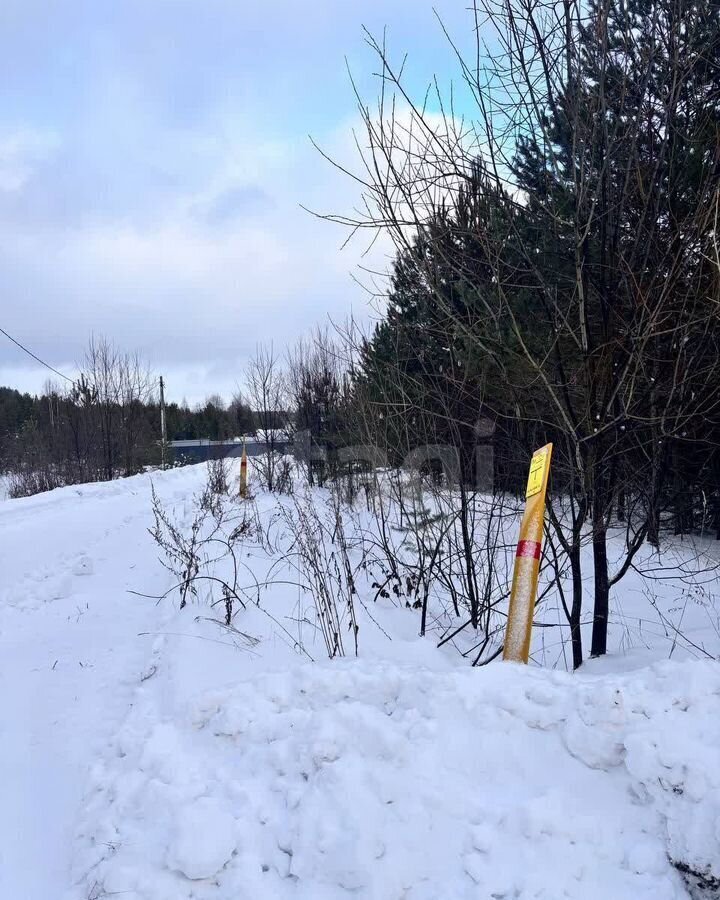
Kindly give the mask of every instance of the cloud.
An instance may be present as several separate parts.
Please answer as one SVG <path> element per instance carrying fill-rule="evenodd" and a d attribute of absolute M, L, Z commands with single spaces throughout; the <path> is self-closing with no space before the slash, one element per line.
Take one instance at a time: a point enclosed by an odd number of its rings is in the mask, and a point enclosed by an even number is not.
<path fill-rule="evenodd" d="M 370 236 L 362 234 L 340 253 L 347 232 L 302 211 L 301 205 L 321 211 L 346 212 L 361 201 L 358 186 L 327 164 L 310 145 L 308 132 L 334 157 L 354 167 L 357 158 L 352 136 L 354 101 L 345 70 L 346 52 L 364 93 L 375 95 L 374 65 L 362 49 L 361 21 L 378 31 L 385 22 L 415 48 L 412 64 L 424 83 L 448 55 L 430 7 L 411 0 L 368 0 L 362 10 L 326 0 L 301 5 L 285 0 L 269 7 L 226 0 L 162 0 L 119 4 L 71 3 L 74 12 L 40 0 L 7 0 L 0 14 L 0 75 L 7 89 L 0 120 L 0 254 L 4 299 L 0 324 L 60 369 L 80 359 L 89 333 L 106 334 L 126 349 L 143 349 L 156 367 L 176 374 L 190 401 L 237 381 L 256 343 L 273 340 L 279 348 L 327 317 L 371 316 L 366 293 L 353 281 L 360 264 L 382 272 L 390 263 L 391 247 L 381 241 L 363 258 Z M 20 367 L 17 348 L 0 342 L 0 375 L 26 371 L 17 384 L 37 384 L 38 373 Z M 445 5 L 454 17 L 458 6 L 448 0 Z"/>
<path fill-rule="evenodd" d="M 229 187 L 214 196 L 205 204 L 198 204 L 195 208 L 198 219 L 212 226 L 236 221 L 241 217 L 253 216 L 260 212 L 265 212 L 274 206 L 275 202 L 263 189 L 255 185 L 241 185 L 236 187 Z"/>
<path fill-rule="evenodd" d="M 7 329 L 31 345 L 43 358 L 69 360 L 80 360 L 89 333 L 109 334 L 121 347 L 141 349 L 158 367 L 174 372 L 175 379 L 168 378 L 170 397 L 198 400 L 214 389 L 228 394 L 233 389 L 257 343 L 271 340 L 280 349 L 329 315 L 341 320 L 350 312 L 367 315 L 366 297 L 351 277 L 366 244 L 357 242 L 340 253 L 346 232 L 303 211 L 300 202 L 323 209 L 332 203 L 345 210 L 355 199 L 357 189 L 343 177 L 330 171 L 306 139 L 282 158 L 276 154 L 265 171 L 255 170 L 264 183 L 240 189 L 234 185 L 243 146 L 228 142 L 222 159 L 215 157 L 211 182 L 204 190 L 170 195 L 152 216 L 133 221 L 106 220 L 59 227 L 0 227 L 0 261 L 8 291 L 25 302 L 9 310 Z M 328 136 L 328 144 L 340 154 L 351 151 L 350 122 L 346 122 Z M 6 363 L 17 357 L 14 347 L 0 344 L 0 360 Z M 373 256 L 377 269 L 388 262 L 379 243 Z M 51 329 L 44 329 L 49 304 L 54 306 Z"/>
<path fill-rule="evenodd" d="M 0 193 L 17 193 L 25 187 L 38 165 L 51 156 L 58 146 L 58 138 L 54 134 L 23 128 L 0 135 Z"/>

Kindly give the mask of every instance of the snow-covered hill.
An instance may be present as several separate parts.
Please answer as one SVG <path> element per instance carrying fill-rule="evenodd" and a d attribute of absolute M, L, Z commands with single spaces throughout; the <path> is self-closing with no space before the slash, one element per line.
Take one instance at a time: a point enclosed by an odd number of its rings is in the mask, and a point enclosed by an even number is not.
<path fill-rule="evenodd" d="M 322 641 L 298 587 L 282 577 L 260 605 L 237 610 L 230 629 L 200 596 L 181 611 L 174 595 L 161 602 L 131 592 L 162 595 L 172 583 L 146 530 L 152 525 L 150 475 L 0 503 L 3 579 L 0 595 L 0 780 L 0 899 L 5 900 L 190 900 L 371 898 L 375 900 L 453 900 L 461 898 L 601 898 L 687 898 L 685 868 L 706 874 L 705 888 L 720 877 L 720 665 L 693 655 L 662 635 L 644 637 L 641 656 L 616 654 L 575 674 L 499 663 L 479 669 L 417 637 L 417 612 L 384 602 L 359 610 L 360 658 L 323 660 Z M 187 521 L 206 474 L 203 466 L 152 475 L 159 497 Z M 246 544 L 240 564 L 260 582 L 267 578 L 269 557 L 284 550 Z M 623 617 L 632 619 L 643 597 L 622 594 Z M 259 516 L 272 517 L 275 500 L 260 497 Z"/>

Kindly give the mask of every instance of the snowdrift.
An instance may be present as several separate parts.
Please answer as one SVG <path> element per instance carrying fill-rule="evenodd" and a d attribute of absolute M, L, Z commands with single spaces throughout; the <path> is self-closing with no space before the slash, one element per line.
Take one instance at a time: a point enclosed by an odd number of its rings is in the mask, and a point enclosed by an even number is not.
<path fill-rule="evenodd" d="M 156 646 L 155 674 L 145 682 L 108 758 L 94 768 L 91 794 L 81 827 L 75 875 L 81 887 L 71 897 L 119 895 L 132 900 L 229 900 L 237 898 L 364 898 L 380 900 L 463 900 L 467 898 L 619 898 L 657 900 L 687 897 L 687 886 L 676 866 L 703 874 L 708 885 L 720 876 L 720 769 L 720 668 L 713 662 L 666 663 L 618 677 L 581 678 L 503 663 L 479 670 L 437 671 L 424 667 L 355 660 L 296 665 L 284 671 L 252 671 L 253 662 L 233 665 L 230 650 L 221 661 L 210 643 L 187 637 L 161 639 Z M 189 685 L 214 681 L 216 686 L 193 692 Z"/>

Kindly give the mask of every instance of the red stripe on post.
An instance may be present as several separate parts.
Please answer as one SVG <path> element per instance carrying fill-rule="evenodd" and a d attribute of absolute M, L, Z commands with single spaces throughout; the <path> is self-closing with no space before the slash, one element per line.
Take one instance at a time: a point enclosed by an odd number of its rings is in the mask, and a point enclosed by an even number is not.
<path fill-rule="evenodd" d="M 530 558 L 539 559 L 541 554 L 541 543 L 536 541 L 528 540 L 520 540 L 517 545 L 516 558 Z"/>

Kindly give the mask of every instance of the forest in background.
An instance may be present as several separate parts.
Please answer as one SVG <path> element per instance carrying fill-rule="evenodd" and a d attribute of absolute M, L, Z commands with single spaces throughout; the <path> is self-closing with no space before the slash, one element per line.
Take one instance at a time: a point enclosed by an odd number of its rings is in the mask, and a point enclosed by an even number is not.
<path fill-rule="evenodd" d="M 64 385 L 48 382 L 43 393 L 35 396 L 6 387 L 0 387 L 0 469 L 9 475 L 11 496 L 24 496 L 68 484 L 110 479 L 134 474 L 161 461 L 161 420 L 158 378 L 139 355 L 119 351 L 107 339 L 91 339 L 78 380 Z M 187 404 L 167 403 L 165 409 L 168 440 L 203 438 L 222 440 L 252 432 L 258 425 L 249 408 L 238 395 L 229 404 L 217 395 L 191 409 Z"/>

